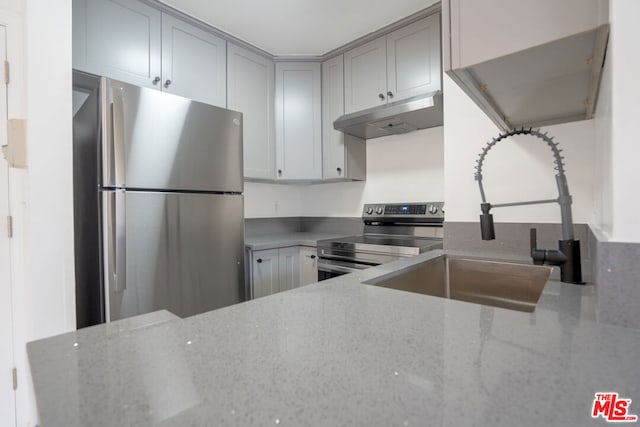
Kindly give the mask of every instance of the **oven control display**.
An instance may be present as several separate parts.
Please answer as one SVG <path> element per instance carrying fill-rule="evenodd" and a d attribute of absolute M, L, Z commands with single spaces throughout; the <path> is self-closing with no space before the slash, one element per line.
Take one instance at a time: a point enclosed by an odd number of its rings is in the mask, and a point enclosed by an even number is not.
<path fill-rule="evenodd" d="M 427 211 L 426 204 L 420 204 L 418 205 L 386 205 L 384 211 L 384 215 L 425 215 Z"/>

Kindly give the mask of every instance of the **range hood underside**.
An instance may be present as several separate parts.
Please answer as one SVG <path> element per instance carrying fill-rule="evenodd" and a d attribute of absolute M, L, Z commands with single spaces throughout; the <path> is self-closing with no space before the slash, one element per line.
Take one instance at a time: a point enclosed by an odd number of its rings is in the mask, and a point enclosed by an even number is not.
<path fill-rule="evenodd" d="M 396 134 L 402 134 L 416 130 L 439 126 L 443 125 L 442 92 L 436 92 L 428 94 L 394 102 L 389 104 L 342 116 L 334 122 L 334 128 L 344 133 L 365 139 L 369 139 Z"/>

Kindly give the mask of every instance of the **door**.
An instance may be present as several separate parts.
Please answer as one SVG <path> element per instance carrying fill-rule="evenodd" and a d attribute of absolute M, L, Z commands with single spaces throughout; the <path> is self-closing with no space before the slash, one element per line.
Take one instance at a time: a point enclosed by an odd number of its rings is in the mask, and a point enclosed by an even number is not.
<path fill-rule="evenodd" d="M 253 293 L 253 298 L 257 298 L 269 295 L 278 292 L 280 279 L 279 274 L 278 253 L 278 249 L 254 251 L 252 255 L 252 267 L 253 275 L 252 279 Z"/>
<path fill-rule="evenodd" d="M 275 153 L 273 119 L 274 105 L 274 65 L 271 60 L 242 48 L 228 44 L 228 80 L 227 84 L 228 108 L 243 113 L 244 178 L 271 179 L 275 178 Z"/>
<path fill-rule="evenodd" d="M 322 63 L 322 110 L 323 130 L 322 134 L 323 140 L 323 179 L 330 179 L 343 178 L 346 172 L 345 167 L 345 156 L 344 133 L 335 130 L 332 123 L 338 118 L 344 114 L 344 73 L 343 56 L 341 55 Z"/>
<path fill-rule="evenodd" d="M 73 0 L 72 8 L 73 18 L 73 67 L 77 69 L 101 76 L 106 76 L 140 86 L 160 88 L 161 68 L 161 12 L 141 2 L 128 0 Z"/>
<path fill-rule="evenodd" d="M 310 247 L 300 247 L 300 287 L 309 284 L 314 283 L 318 281 L 317 254 L 317 249 Z"/>
<path fill-rule="evenodd" d="M 299 262 L 299 251 L 298 247 L 280 248 L 278 252 L 279 272 L 279 290 L 280 292 L 298 287 L 300 279 Z"/>
<path fill-rule="evenodd" d="M 387 53 L 388 97 L 390 102 L 430 92 L 441 90 L 440 14 L 435 14 L 402 28 L 387 35 Z"/>
<path fill-rule="evenodd" d="M 275 116 L 277 175 L 277 179 L 321 179 L 322 175 L 321 104 L 321 63 L 276 63 Z"/>
<path fill-rule="evenodd" d="M 103 127 L 103 182 L 105 186 L 144 189 L 188 190 L 201 191 L 243 192 L 242 164 L 242 117 L 240 113 L 204 104 L 170 94 L 134 86 L 113 80 L 103 79 L 103 111 L 105 115 Z"/>
<path fill-rule="evenodd" d="M 108 302 L 110 321 L 162 309 L 166 309 L 182 318 L 233 304 L 246 300 L 244 281 L 244 240 L 243 199 L 242 195 L 227 195 L 188 193 L 147 192 L 116 190 L 103 193 L 104 219 L 105 281 L 108 287 Z"/>
<path fill-rule="evenodd" d="M 5 426 L 16 426 L 16 407 L 15 392 L 12 387 L 12 371 L 14 367 L 13 328 L 13 318 L 11 264 L 10 244 L 6 222 L 10 214 L 9 209 L 9 169 L 4 157 L 0 156 L 0 219 L 3 224 L 0 234 L 0 343 L 0 402 L 0 419 Z M 7 145 L 7 86 L 3 82 L 0 86 L 0 145 Z M 0 60 L 4 61 L 6 57 L 6 27 L 0 25 Z"/>
<path fill-rule="evenodd" d="M 198 101 L 226 108 L 226 41 L 176 18 L 163 13 L 162 18 L 162 90 Z"/>
<path fill-rule="evenodd" d="M 387 81 L 386 56 L 386 40 L 384 36 L 344 53 L 344 71 L 345 113 L 347 114 L 384 104 L 386 103 Z"/>

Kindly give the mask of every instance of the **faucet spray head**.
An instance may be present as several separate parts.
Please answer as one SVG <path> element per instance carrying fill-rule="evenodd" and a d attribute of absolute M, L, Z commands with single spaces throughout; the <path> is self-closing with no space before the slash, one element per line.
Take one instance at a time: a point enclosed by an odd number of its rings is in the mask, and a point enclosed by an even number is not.
<path fill-rule="evenodd" d="M 495 240 L 495 231 L 494 226 L 493 215 L 489 213 L 491 208 L 490 203 L 482 203 L 481 206 L 482 213 L 480 217 L 481 232 L 482 240 Z"/>

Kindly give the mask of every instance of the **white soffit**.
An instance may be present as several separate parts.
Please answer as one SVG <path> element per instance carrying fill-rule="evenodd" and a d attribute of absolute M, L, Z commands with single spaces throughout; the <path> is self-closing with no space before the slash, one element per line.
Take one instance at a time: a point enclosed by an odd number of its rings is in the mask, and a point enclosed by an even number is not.
<path fill-rule="evenodd" d="M 243 0 L 162 0 L 163 3 L 275 55 L 321 55 L 439 2 L 431 0 Z"/>

